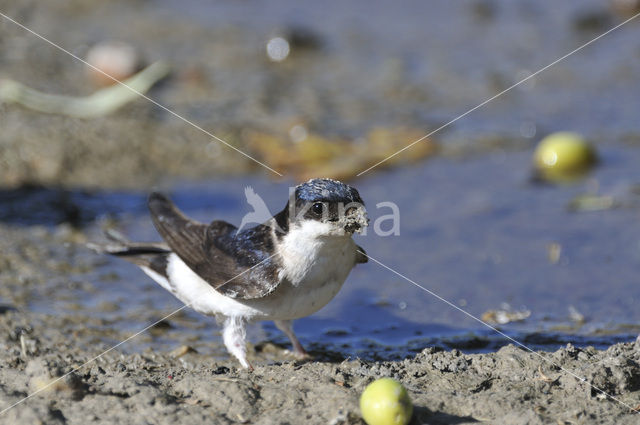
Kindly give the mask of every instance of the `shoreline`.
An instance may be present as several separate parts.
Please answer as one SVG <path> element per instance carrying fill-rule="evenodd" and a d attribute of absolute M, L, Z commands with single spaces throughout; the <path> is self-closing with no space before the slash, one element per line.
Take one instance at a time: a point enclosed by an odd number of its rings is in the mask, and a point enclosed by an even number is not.
<path fill-rule="evenodd" d="M 530 353 L 509 345 L 490 353 L 466 354 L 457 349 L 424 348 L 418 355 L 398 361 L 331 360 L 301 362 L 289 360 L 283 350 L 271 342 L 260 342 L 253 372 L 241 369 L 226 353 L 220 340 L 201 353 L 186 347 L 207 342 L 190 339 L 189 326 L 208 326 L 205 321 L 193 324 L 188 317 L 178 316 L 138 336 L 136 352 L 125 354 L 126 346 L 116 348 L 47 388 L 52 380 L 67 373 L 144 328 L 121 326 L 131 320 L 152 323 L 158 319 L 156 305 L 129 310 L 108 299 L 110 285 L 121 285 L 128 279 L 120 274 L 106 275 L 105 258 L 80 247 L 100 229 L 96 226 L 77 230 L 65 224 L 53 227 L 4 225 L 0 225 L 0 330 L 0 410 L 41 389 L 38 394 L 4 413 L 1 422 L 14 423 L 78 424 L 97 423 L 139 423 L 145 420 L 154 423 L 301 423 L 361 424 L 357 400 L 368 383 L 380 377 L 392 377 L 405 385 L 415 405 L 414 423 L 459 424 L 484 422 L 507 424 L 536 423 L 637 423 L 639 416 L 630 409 L 640 406 L 640 343 L 617 343 L 605 350 L 567 346 L 553 352 Z M 36 312 L 33 305 L 48 305 L 56 314 Z M 78 293 L 96 301 L 83 307 Z M 586 381 L 619 400 L 602 396 Z M 585 379 L 586 383 L 559 369 L 558 365 Z M 96 315 L 95 311 L 115 312 L 110 320 L 108 314 Z M 102 279 L 102 290 L 91 283 Z M 557 365 L 545 362 L 541 355 Z"/>
<path fill-rule="evenodd" d="M 391 377 L 405 384 L 415 406 L 413 423 L 462 424 L 483 422 L 508 424 L 533 423 L 637 423 L 639 412 L 630 410 L 640 405 L 640 343 L 615 344 L 605 350 L 567 346 L 554 352 L 527 352 L 512 345 L 484 354 L 465 354 L 459 350 L 444 351 L 428 347 L 414 357 L 399 361 L 366 362 L 355 358 L 340 362 L 288 361 L 282 352 L 275 354 L 284 361 L 270 364 L 256 364 L 254 371 L 242 370 L 233 359 L 218 361 L 183 347 L 169 352 L 156 352 L 149 349 L 141 353 L 123 354 L 117 348 L 90 362 L 109 346 L 80 329 L 70 334 L 64 330 L 64 318 L 5 309 L 0 316 L 0 328 L 4 331 L 0 340 L 0 404 L 3 409 L 35 392 L 39 393 L 4 413 L 2 419 L 8 423 L 139 423 L 144 420 L 154 423 L 299 423 L 302 417 L 305 423 L 363 423 L 359 416 L 358 399 L 367 384 L 380 377 Z M 76 371 L 48 386 L 53 380 L 79 367 Z M 618 401 L 605 396 L 593 387 L 601 389 Z M 584 382 L 571 374 L 586 378 Z"/>
<path fill-rule="evenodd" d="M 37 226 L 17 227 L 1 226 L 0 262 L 3 266 L 0 289 L 0 411 L 36 391 L 43 391 L 4 413 L 1 422 L 14 423 L 80 424 L 93 423 L 176 423 L 302 423 L 363 424 L 358 411 L 358 398 L 368 383 L 380 377 L 392 377 L 405 385 L 415 405 L 413 424 L 467 424 L 483 422 L 507 424 L 535 423 L 599 423 L 634 424 L 640 418 L 631 409 L 640 406 L 640 343 L 618 343 L 605 350 L 567 346 L 552 352 L 531 353 L 510 345 L 488 353 L 466 354 L 457 349 L 426 348 L 415 356 L 398 361 L 365 361 L 357 359 L 298 362 L 287 357 L 285 350 L 268 341 L 255 345 L 254 372 L 243 370 L 228 356 L 219 340 L 200 353 L 187 346 L 206 343 L 191 339 L 188 332 L 179 331 L 190 322 L 179 315 L 137 336 L 137 352 L 125 354 L 127 346 L 118 347 L 48 387 L 53 380 L 77 368 L 142 329 L 120 329 L 126 318 L 152 323 L 159 318 L 152 309 L 138 309 L 113 320 L 83 311 L 70 287 L 89 293 L 97 291 L 90 283 L 104 259 L 77 247 L 84 242 L 84 233 L 63 225 L 51 230 Z M 57 299 L 56 314 L 34 313 L 31 302 Z M 587 382 L 616 398 L 618 402 L 602 395 Z M 587 380 L 582 381 L 559 367 Z"/>

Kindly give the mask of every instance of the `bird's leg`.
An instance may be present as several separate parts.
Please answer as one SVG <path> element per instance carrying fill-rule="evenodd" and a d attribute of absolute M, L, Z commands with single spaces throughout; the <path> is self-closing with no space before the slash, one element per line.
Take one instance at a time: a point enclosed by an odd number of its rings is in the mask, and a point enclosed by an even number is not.
<path fill-rule="evenodd" d="M 293 347 L 294 353 L 298 358 L 306 358 L 310 357 L 301 344 L 294 333 L 291 320 L 275 320 L 274 322 L 277 328 L 287 335 L 291 342 Z"/>
<path fill-rule="evenodd" d="M 223 340 L 228 351 L 236 357 L 244 368 L 253 369 L 252 365 L 249 362 L 246 357 L 246 344 L 245 340 L 246 334 L 245 328 L 246 322 L 242 317 L 232 316 L 225 319 L 223 327 Z"/>

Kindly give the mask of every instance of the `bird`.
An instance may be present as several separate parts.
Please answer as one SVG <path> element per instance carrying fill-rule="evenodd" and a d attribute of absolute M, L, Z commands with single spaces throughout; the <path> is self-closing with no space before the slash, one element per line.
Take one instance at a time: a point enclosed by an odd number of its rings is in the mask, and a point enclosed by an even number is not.
<path fill-rule="evenodd" d="M 364 249 L 356 244 L 352 236 L 363 231 L 369 222 L 364 203 L 356 189 L 339 181 L 326 178 L 316 178 L 296 186 L 283 209 L 263 223 L 240 231 L 232 224 L 217 219 L 207 224 L 187 218 L 165 194 L 153 191 L 147 200 L 151 218 L 163 242 L 131 242 L 118 232 L 107 233 L 111 242 L 89 245 L 96 251 L 122 258 L 136 265 L 161 286 L 197 312 L 214 317 L 222 324 L 222 339 L 229 353 L 235 357 L 243 368 L 254 369 L 247 358 L 246 341 L 246 325 L 251 322 L 270 320 L 289 338 L 295 355 L 300 358 L 309 357 L 293 330 L 293 320 L 314 314 L 336 296 L 352 269 L 358 264 L 367 262 L 368 257 Z"/>

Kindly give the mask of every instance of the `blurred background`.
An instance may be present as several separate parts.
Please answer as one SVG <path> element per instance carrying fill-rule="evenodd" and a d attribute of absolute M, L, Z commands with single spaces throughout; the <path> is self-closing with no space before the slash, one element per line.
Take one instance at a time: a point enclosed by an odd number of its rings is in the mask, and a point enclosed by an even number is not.
<path fill-rule="evenodd" d="M 107 80 L 101 74 L 5 18 L 0 18 L 0 299 L 3 308 L 61 318 L 79 342 L 115 342 L 182 305 L 131 265 L 88 252 L 83 243 L 102 239 L 102 229 L 113 226 L 133 239 L 157 240 L 145 207 L 147 193 L 157 188 L 168 192 L 186 213 L 201 220 L 224 219 L 238 225 L 242 216 L 251 210 L 243 195 L 250 184 L 274 212 L 284 207 L 289 187 L 312 177 L 337 177 L 358 188 L 373 220 L 391 211 L 375 204 L 394 201 L 400 208 L 400 235 L 380 238 L 371 232 L 357 241 L 370 255 L 446 299 L 534 348 L 554 349 L 567 343 L 601 346 L 634 339 L 640 328 L 638 275 L 640 271 L 640 18 L 632 21 L 359 177 L 361 172 L 640 12 L 640 5 L 633 0 L 575 1 L 441 0 L 395 4 L 381 1 L 321 2 L 235 0 L 23 1 L 0 1 L 1 12 L 77 56 L 123 80 L 185 120 Z M 492 350 L 508 341 L 430 295 L 372 262 L 355 268 L 339 296 L 320 312 L 296 323 L 300 338 L 314 352 L 331 357 L 400 358 L 430 345 L 477 351 Z M 212 319 L 187 311 L 124 346 L 124 350 L 169 349 L 186 343 L 201 352 L 226 356 Z M 587 162 L 568 178 L 544 175 L 544 170 L 562 162 L 563 142 L 549 156 L 534 149 L 545 136 L 569 130 Z M 250 336 L 260 350 L 267 340 L 282 345 L 287 339 L 269 323 L 252 326 Z M 283 174 L 282 178 L 213 138 L 212 134 Z"/>

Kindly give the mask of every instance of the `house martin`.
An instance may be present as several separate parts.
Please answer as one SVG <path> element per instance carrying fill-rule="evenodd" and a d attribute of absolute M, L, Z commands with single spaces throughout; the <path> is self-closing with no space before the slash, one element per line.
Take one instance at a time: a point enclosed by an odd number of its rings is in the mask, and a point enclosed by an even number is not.
<path fill-rule="evenodd" d="M 150 195 L 148 205 L 154 225 L 164 241 L 160 243 L 133 243 L 120 235 L 110 234 L 111 242 L 103 245 L 91 244 L 92 249 L 125 259 L 140 267 L 145 273 L 184 303 L 202 314 L 214 316 L 224 325 L 222 333 L 225 346 L 245 368 L 251 368 L 246 352 L 245 327 L 250 321 L 271 320 L 291 341 L 294 353 L 300 358 L 307 355 L 292 329 L 292 321 L 312 314 L 327 304 L 337 294 L 355 264 L 367 262 L 367 254 L 351 237 L 369 224 L 364 204 L 356 189 L 339 181 L 323 178 L 310 180 L 295 187 L 284 209 L 265 222 L 254 227 L 238 230 L 233 224 L 218 220 L 205 224 L 186 217 L 166 195 L 155 192 Z"/>

